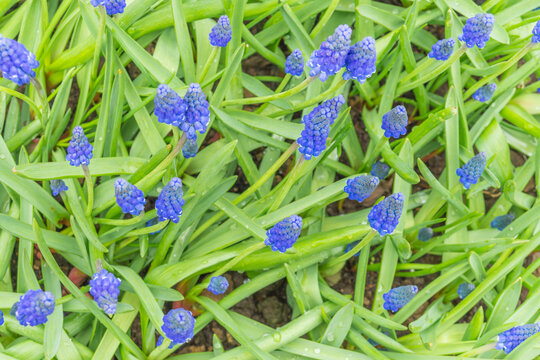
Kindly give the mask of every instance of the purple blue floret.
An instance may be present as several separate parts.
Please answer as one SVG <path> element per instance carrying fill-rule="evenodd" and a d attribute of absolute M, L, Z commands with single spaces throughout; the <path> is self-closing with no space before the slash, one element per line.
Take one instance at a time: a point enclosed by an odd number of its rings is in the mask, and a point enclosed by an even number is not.
<path fill-rule="evenodd" d="M 175 178 L 171 179 L 161 191 L 155 205 L 157 212 L 160 221 L 170 220 L 175 223 L 178 223 L 179 219 L 183 212 L 182 207 L 185 202 L 183 198 L 182 182 L 180 178 Z"/>
<path fill-rule="evenodd" d="M 111 273 L 104 269 L 99 270 L 101 271 L 95 273 L 89 283 L 90 287 L 90 293 L 97 304 L 106 314 L 111 315 L 116 314 L 118 299 L 120 292 L 119 287 L 121 283 L 121 280 L 117 278 Z"/>
<path fill-rule="evenodd" d="M 424 227 L 420 229 L 418 233 L 418 240 L 425 242 L 431 239 L 432 238 L 434 233 L 432 228 L 428 227 Z"/>
<path fill-rule="evenodd" d="M 494 83 L 490 83 L 492 84 L 487 84 L 481 87 L 477 90 L 475 92 L 472 96 L 473 98 L 474 99 L 481 102 L 485 102 L 489 101 L 495 92 L 498 86 Z"/>
<path fill-rule="evenodd" d="M 418 287 L 413 285 L 405 285 L 389 290 L 387 293 L 383 294 L 384 306 L 383 304 L 384 309 L 396 312 L 403 307 L 416 295 L 418 291 Z"/>
<path fill-rule="evenodd" d="M 188 138 L 182 149 L 182 151 L 184 158 L 191 158 L 195 157 L 198 151 L 198 147 L 197 140 L 195 139 Z"/>
<path fill-rule="evenodd" d="M 471 292 L 475 290 L 475 285 L 471 283 L 463 283 L 458 286 L 457 293 L 460 299 L 463 299 L 467 297 Z"/>
<path fill-rule="evenodd" d="M 361 202 L 369 197 L 373 192 L 379 183 L 379 178 L 375 176 L 369 175 L 361 175 L 352 179 L 348 179 L 345 188 L 344 186 L 344 191 L 349 195 L 349 199 L 354 200 Z"/>
<path fill-rule="evenodd" d="M 0 36 L 0 70 L 3 77 L 15 83 L 19 86 L 30 82 L 31 78 L 35 78 L 36 74 L 34 70 L 39 67 L 39 63 L 36 59 L 35 55 L 26 49 L 24 45 L 12 39 L 7 38 Z"/>
<path fill-rule="evenodd" d="M 183 99 L 173 90 L 167 84 L 160 84 L 157 89 L 156 96 L 154 100 L 155 106 L 154 113 L 158 119 L 159 122 L 178 127 L 186 121 L 186 113 L 187 107 Z"/>
<path fill-rule="evenodd" d="M 299 237 L 302 229 L 302 218 L 297 215 L 292 215 L 292 216 L 284 219 L 276 224 L 266 232 L 267 238 L 264 243 L 270 246 L 273 252 L 274 251 L 284 252 L 293 246 Z"/>
<path fill-rule="evenodd" d="M 67 191 L 68 189 L 67 185 L 65 184 L 63 180 L 59 179 L 54 179 L 50 181 L 51 193 L 52 191 L 53 196 L 56 196 L 60 194 L 60 192 Z"/>
<path fill-rule="evenodd" d="M 404 197 L 402 193 L 395 193 L 386 198 L 374 206 L 370 211 L 368 215 L 368 221 L 372 229 L 376 230 L 381 236 L 392 233 L 398 225 L 403 210 L 404 202 Z"/>
<path fill-rule="evenodd" d="M 514 327 L 510 329 L 505 331 L 499 335 L 497 340 L 496 349 L 502 350 L 507 354 L 511 352 L 523 342 L 532 336 L 540 332 L 540 323 L 536 323 L 534 324 L 528 324 Z"/>
<path fill-rule="evenodd" d="M 327 40 L 322 42 L 321 47 L 313 52 L 308 62 L 308 66 L 311 68 L 310 73 L 311 76 L 315 76 L 319 75 L 320 80 L 324 82 L 328 77 L 335 74 L 344 66 L 351 42 L 352 29 L 347 25 L 339 25 L 336 29 L 333 35 L 329 36 Z"/>
<path fill-rule="evenodd" d="M 212 293 L 215 295 L 220 295 L 225 293 L 229 285 L 229 283 L 225 277 L 223 276 L 219 276 L 215 277 L 212 277 L 209 284 L 207 289 Z"/>
<path fill-rule="evenodd" d="M 384 163 L 378 161 L 373 164 L 370 174 L 377 177 L 381 180 L 383 180 L 388 176 L 390 169 L 388 165 Z"/>
<path fill-rule="evenodd" d="M 127 213 L 131 214 L 135 216 L 139 215 L 144 209 L 146 202 L 143 192 L 134 185 L 129 183 L 128 181 L 122 178 L 118 178 L 114 183 L 116 200 L 123 213 Z"/>
<path fill-rule="evenodd" d="M 299 76 L 302 75 L 304 68 L 304 60 L 303 55 L 300 49 L 295 49 L 287 58 L 285 64 L 285 73 L 295 76 Z"/>
<path fill-rule="evenodd" d="M 486 155 L 484 152 L 480 152 L 472 158 L 460 168 L 456 169 L 456 174 L 460 177 L 460 181 L 466 189 L 469 189 L 471 185 L 476 184 L 480 178 L 484 171 L 486 164 Z"/>
<path fill-rule="evenodd" d="M 210 114 L 208 101 L 205 99 L 205 95 L 202 91 L 200 85 L 197 83 L 191 83 L 189 86 L 184 99 L 187 107 L 186 114 L 186 118 L 184 122 L 180 124 L 180 127 L 187 137 L 195 140 L 197 136 L 197 132 L 202 133 L 206 132 Z"/>
<path fill-rule="evenodd" d="M 448 39 L 443 39 L 438 41 L 432 46 L 432 50 L 428 53 L 428 57 L 433 58 L 440 61 L 444 61 L 448 60 L 452 53 L 454 49 L 455 43 L 454 39 L 450 38 Z"/>
<path fill-rule="evenodd" d="M 471 18 L 467 19 L 466 23 L 463 29 L 463 33 L 458 37 L 461 41 L 465 42 L 467 47 L 470 48 L 474 47 L 476 45 L 480 49 L 484 48 L 486 42 L 490 39 L 490 35 L 494 27 L 495 19 L 493 15 L 488 13 L 480 13 Z"/>
<path fill-rule="evenodd" d="M 316 107 L 308 114 L 304 116 L 302 121 L 305 127 L 297 141 L 299 145 L 299 152 L 303 154 L 306 160 L 308 160 L 321 154 L 326 149 L 326 141 L 330 132 L 330 127 L 337 118 L 342 106 L 345 102 L 343 95 L 338 95 L 338 96 L 324 102 Z"/>
<path fill-rule="evenodd" d="M 538 21 L 537 21 L 533 29 L 532 33 L 533 35 L 531 41 L 533 43 L 540 43 L 540 20 Z"/>
<path fill-rule="evenodd" d="M 126 6 L 126 4 L 125 0 L 91 0 L 91 5 L 95 6 L 93 7 L 104 6 L 106 10 L 106 11 L 109 16 L 121 13 L 123 13 Z"/>
<path fill-rule="evenodd" d="M 345 249 L 345 253 L 347 253 L 351 251 L 355 246 L 359 244 L 360 241 L 356 241 L 348 244 L 347 245 Z M 359 256 L 360 252 L 359 250 L 357 253 L 352 256 L 355 257 Z"/>
<path fill-rule="evenodd" d="M 4 315 L 2 311 L 0 309 L 0 325 L 1 327 L 4 323 Z"/>
<path fill-rule="evenodd" d="M 162 329 L 164 333 L 171 341 L 171 347 L 178 344 L 181 345 L 191 340 L 194 335 L 195 320 L 190 311 L 180 308 L 169 310 L 169 312 L 163 317 L 163 322 Z"/>
<path fill-rule="evenodd" d="M 514 215 L 512 214 L 507 214 L 499 216 L 498 216 L 494 218 L 490 224 L 492 228 L 493 228 L 497 229 L 501 231 L 509 225 L 514 219 Z"/>
<path fill-rule="evenodd" d="M 228 16 L 224 15 L 219 18 L 217 23 L 212 29 L 209 35 L 209 39 L 212 46 L 221 47 L 226 47 L 229 42 L 231 41 L 232 37 L 232 30 Z"/>
<path fill-rule="evenodd" d="M 55 304 L 55 299 L 52 293 L 39 289 L 37 290 L 28 290 L 25 294 L 21 296 L 19 301 L 14 306 L 16 310 L 14 313 L 21 326 L 36 326 L 47 322 L 47 317 L 54 312 Z"/>
<path fill-rule="evenodd" d="M 89 143 L 84 131 L 81 126 L 78 126 L 73 129 L 72 133 L 72 137 L 67 150 L 66 161 L 70 162 L 70 166 L 82 166 L 80 165 L 88 166 L 90 161 L 93 156 L 93 146 Z"/>
<path fill-rule="evenodd" d="M 347 80 L 351 79 L 355 79 L 361 83 L 364 83 L 376 70 L 376 57 L 375 40 L 369 36 L 363 39 L 352 46 L 350 48 L 347 55 L 345 63 L 346 70 L 343 74 L 343 79 Z"/>
<path fill-rule="evenodd" d="M 408 116 L 405 107 L 401 105 L 398 105 L 387 113 L 383 115 L 382 124 L 382 128 L 385 132 L 384 135 L 389 138 L 393 137 L 398 138 L 402 135 L 407 133 Z"/>

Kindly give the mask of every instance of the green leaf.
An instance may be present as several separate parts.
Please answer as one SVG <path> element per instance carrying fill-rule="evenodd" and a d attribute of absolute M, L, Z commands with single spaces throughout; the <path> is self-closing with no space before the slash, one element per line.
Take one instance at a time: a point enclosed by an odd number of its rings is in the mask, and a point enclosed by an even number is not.
<path fill-rule="evenodd" d="M 325 332 L 321 341 L 322 344 L 324 344 L 339 348 L 341 346 L 347 335 L 351 326 L 354 313 L 353 303 L 349 303 L 339 310 L 334 316 L 326 328 Z"/>

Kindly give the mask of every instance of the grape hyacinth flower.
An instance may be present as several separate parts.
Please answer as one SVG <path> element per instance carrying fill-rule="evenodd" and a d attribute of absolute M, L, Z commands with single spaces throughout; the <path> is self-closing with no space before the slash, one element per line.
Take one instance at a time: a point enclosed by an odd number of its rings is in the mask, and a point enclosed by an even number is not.
<path fill-rule="evenodd" d="M 206 132 L 210 114 L 209 109 L 209 104 L 205 98 L 205 94 L 203 93 L 199 84 L 197 83 L 191 83 L 189 86 L 184 98 L 187 108 L 185 121 L 179 125 L 180 127 L 187 137 L 195 140 L 197 136 L 196 131 L 200 133 Z"/>
<path fill-rule="evenodd" d="M 379 183 L 379 178 L 375 176 L 369 175 L 361 175 L 352 179 L 348 179 L 345 188 L 344 186 L 344 191 L 349 195 L 349 199 L 354 200 L 361 202 L 370 196 L 373 192 Z"/>
<path fill-rule="evenodd" d="M 192 158 L 196 156 L 198 149 L 198 147 L 197 140 L 195 139 L 188 138 L 182 149 L 182 151 L 184 158 Z"/>
<path fill-rule="evenodd" d="M 288 249 L 292 247 L 299 237 L 302 229 L 302 218 L 297 215 L 292 215 L 292 216 L 284 219 L 276 224 L 266 232 L 267 238 L 264 244 L 271 246 L 272 251 L 278 251 L 284 253 Z"/>
<path fill-rule="evenodd" d="M 110 315 L 115 314 L 118 301 L 118 297 L 120 293 L 119 287 L 121 283 L 121 280 L 117 278 L 111 273 L 104 269 L 99 270 L 101 271 L 95 273 L 89 283 L 90 285 L 90 293 L 100 308 L 105 311 L 106 314 Z"/>
<path fill-rule="evenodd" d="M 389 138 L 393 137 L 398 138 L 402 135 L 406 134 L 407 130 L 406 127 L 408 123 L 408 116 L 405 107 L 401 105 L 398 105 L 383 116 L 382 123 L 382 129 L 385 130 L 384 135 Z"/>
<path fill-rule="evenodd" d="M 232 30 L 228 16 L 224 15 L 219 18 L 217 23 L 212 29 L 209 35 L 209 39 L 212 46 L 221 47 L 226 47 L 229 42 L 231 41 L 232 37 Z"/>
<path fill-rule="evenodd" d="M 39 62 L 36 60 L 36 56 L 26 49 L 24 45 L 12 39 L 7 38 L 0 36 L 0 70 L 3 78 L 10 80 L 20 86 L 30 82 L 31 78 L 35 78 L 36 74 L 34 70 L 39 66 Z"/>
<path fill-rule="evenodd" d="M 106 11 L 109 16 L 121 13 L 123 13 L 126 6 L 126 4 L 125 0 L 92 0 L 90 1 L 92 6 L 96 7 L 100 6 L 100 5 L 105 7 Z"/>
<path fill-rule="evenodd" d="M 499 216 L 498 216 L 494 218 L 490 224 L 492 228 L 493 228 L 497 229 L 501 231 L 509 225 L 514 219 L 514 215 L 512 214 L 507 214 Z"/>
<path fill-rule="evenodd" d="M 450 39 L 445 39 L 437 41 L 432 47 L 432 50 L 428 53 L 428 57 L 433 58 L 440 61 L 444 61 L 448 60 L 452 53 L 454 49 L 455 43 L 454 39 L 448 38 Z"/>
<path fill-rule="evenodd" d="M 533 43 L 540 43 L 540 20 L 538 21 L 537 21 L 533 29 L 532 33 L 533 35 L 531 41 Z"/>
<path fill-rule="evenodd" d="M 486 155 L 484 152 L 480 152 L 472 158 L 465 164 L 460 168 L 456 169 L 456 174 L 460 177 L 460 181 L 466 189 L 469 189 L 472 184 L 476 184 L 481 176 L 485 168 L 486 164 Z"/>
<path fill-rule="evenodd" d="M 343 80 L 355 79 L 361 83 L 364 83 L 376 70 L 376 56 L 375 41 L 372 37 L 368 36 L 350 47 L 345 62 L 346 71 L 343 74 Z"/>
<path fill-rule="evenodd" d="M 384 306 L 383 304 L 384 309 L 389 310 L 393 312 L 397 312 L 401 308 L 405 306 L 418 292 L 418 287 L 413 285 L 407 285 L 391 289 L 387 293 L 383 294 Z"/>
<path fill-rule="evenodd" d="M 327 40 L 322 42 L 320 48 L 313 52 L 308 62 L 308 66 L 311 68 L 310 72 L 310 76 L 315 76 L 319 75 L 320 80 L 324 82 L 329 76 L 335 74 L 344 66 L 351 42 L 352 29 L 347 25 L 339 25 L 336 29 L 333 35 L 329 36 Z"/>
<path fill-rule="evenodd" d="M 191 340 L 194 335 L 195 320 L 191 312 L 182 308 L 177 308 L 169 311 L 163 318 L 163 322 L 162 329 L 165 334 L 171 341 L 171 347 L 177 344 L 183 344 Z"/>
<path fill-rule="evenodd" d="M 467 47 L 470 48 L 474 47 L 476 45 L 480 49 L 484 48 L 485 44 L 489 39 L 494 26 L 495 19 L 493 15 L 488 13 L 480 13 L 471 18 L 467 19 L 466 23 L 463 29 L 463 33 L 458 37 L 461 41 L 465 42 Z"/>
<path fill-rule="evenodd" d="M 534 324 L 528 324 L 517 326 L 505 331 L 499 335 L 497 340 L 496 349 L 501 350 L 508 354 L 521 344 L 522 342 L 526 340 L 530 337 L 540 332 L 540 323 L 536 323 Z"/>
<path fill-rule="evenodd" d="M 157 341 L 156 346 L 157 347 L 161 346 L 162 345 L 164 341 L 164 337 L 160 335 Z M 173 347 L 173 343 L 172 343 L 167 347 L 170 349 L 174 348 Z"/>
<path fill-rule="evenodd" d="M 63 180 L 59 179 L 54 179 L 50 181 L 51 193 L 52 191 L 53 196 L 55 196 L 59 195 L 60 192 L 69 190 L 68 189 Z"/>
<path fill-rule="evenodd" d="M 4 323 L 4 315 L 2 311 L 0 309 L 0 325 L 1 327 Z"/>
<path fill-rule="evenodd" d="M 67 149 L 66 161 L 70 162 L 70 166 L 82 166 L 80 165 L 88 166 L 91 158 L 93 157 L 93 146 L 89 143 L 84 131 L 81 126 L 76 126 L 72 132 L 72 136 L 71 140 Z"/>
<path fill-rule="evenodd" d="M 347 244 L 345 251 L 345 253 L 347 253 L 351 251 L 360 241 L 357 241 Z M 357 253 L 352 256 L 355 257 L 359 256 L 360 252 L 359 250 Z"/>
<path fill-rule="evenodd" d="M 390 170 L 388 165 L 384 163 L 378 161 L 373 164 L 370 174 L 377 177 L 381 180 L 385 179 L 388 175 Z"/>
<path fill-rule="evenodd" d="M 129 183 L 128 181 L 122 178 L 118 178 L 115 182 L 114 186 L 115 188 L 115 194 L 117 203 L 120 207 L 123 213 L 127 213 L 131 214 L 135 216 L 139 215 L 144 209 L 146 201 L 143 192 L 134 185 Z"/>
<path fill-rule="evenodd" d="M 392 233 L 398 225 L 400 217 L 402 213 L 404 204 L 404 197 L 402 193 L 395 193 L 386 198 L 374 206 L 368 214 L 368 221 L 372 229 L 376 230 L 382 236 Z"/>
<path fill-rule="evenodd" d="M 304 67 L 304 60 L 303 55 L 300 49 L 296 49 L 287 57 L 285 65 L 285 73 L 295 76 L 299 76 L 302 75 Z"/>
<path fill-rule="evenodd" d="M 457 293 L 460 299 L 464 299 L 465 298 L 475 289 L 475 285 L 471 283 L 463 283 L 458 286 Z"/>
<path fill-rule="evenodd" d="M 185 122 L 187 106 L 182 98 L 166 84 L 160 84 L 157 89 L 156 96 L 154 100 L 155 106 L 154 113 L 158 119 L 159 122 L 175 126 L 179 126 Z"/>
<path fill-rule="evenodd" d="M 170 220 L 175 223 L 178 223 L 179 218 L 182 214 L 182 207 L 185 202 L 183 199 L 182 182 L 180 178 L 173 177 L 162 190 L 155 204 L 155 207 L 160 221 Z"/>
<path fill-rule="evenodd" d="M 36 326 L 47 322 L 47 317 L 54 312 L 55 304 L 55 299 L 52 293 L 39 289 L 37 290 L 28 290 L 25 294 L 21 296 L 19 302 L 13 305 L 15 309 L 14 313 L 21 326 Z"/>
<path fill-rule="evenodd" d="M 224 276 L 219 276 L 215 277 L 212 277 L 209 284 L 207 289 L 212 293 L 215 295 L 220 295 L 225 293 L 229 285 L 228 281 L 227 280 Z"/>
<path fill-rule="evenodd" d="M 429 227 L 424 227 L 420 229 L 418 233 L 418 240 L 425 242 L 429 240 L 433 237 L 433 230 Z"/>
<path fill-rule="evenodd" d="M 146 226 L 146 227 L 150 227 L 158 224 L 159 222 L 158 218 L 156 217 L 153 218 L 147 221 Z M 151 232 L 150 235 L 153 235 L 160 232 L 162 230 L 160 229 L 153 232 Z"/>
<path fill-rule="evenodd" d="M 303 154 L 306 160 L 308 160 L 321 154 L 326 149 L 326 141 L 329 135 L 330 127 L 337 118 L 342 106 L 345 102 L 344 98 L 341 94 L 336 97 L 328 100 L 317 106 L 308 114 L 304 116 L 302 121 L 305 126 L 298 141 L 299 147 L 299 152 Z"/>
<path fill-rule="evenodd" d="M 472 96 L 472 98 L 478 101 L 482 102 L 486 102 L 490 100 L 494 93 L 497 87 L 498 86 L 494 83 L 490 83 L 492 84 L 487 84 L 479 88 Z"/>

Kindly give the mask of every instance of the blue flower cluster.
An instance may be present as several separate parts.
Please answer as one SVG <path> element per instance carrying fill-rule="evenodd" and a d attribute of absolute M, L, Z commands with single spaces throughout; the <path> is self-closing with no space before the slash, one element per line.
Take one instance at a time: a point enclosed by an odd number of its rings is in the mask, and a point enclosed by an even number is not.
<path fill-rule="evenodd" d="M 463 283 L 458 286 L 457 293 L 460 299 L 464 299 L 465 298 L 474 290 L 475 290 L 475 285 L 471 283 Z"/>
<path fill-rule="evenodd" d="M 91 0 L 90 2 L 92 6 L 96 7 L 100 6 L 100 5 L 105 7 L 106 11 L 109 16 L 117 14 L 123 13 L 126 6 L 126 4 L 125 0 Z"/>
<path fill-rule="evenodd" d="M 533 29 L 532 33 L 533 35 L 531 41 L 533 43 L 540 43 L 540 20 L 538 21 L 537 21 Z"/>
<path fill-rule="evenodd" d="M 413 285 L 405 285 L 389 290 L 387 293 L 383 294 L 383 298 L 384 302 L 383 307 L 387 310 L 391 310 L 392 312 L 396 312 L 403 307 L 416 295 L 418 291 L 418 287 Z"/>
<path fill-rule="evenodd" d="M 373 164 L 370 174 L 377 177 L 381 180 L 385 179 L 388 176 L 390 169 L 388 165 L 384 163 L 378 161 Z"/>
<path fill-rule="evenodd" d="M 472 95 L 473 99 L 474 99 L 481 102 L 485 102 L 489 101 L 495 92 L 498 86 L 494 83 L 490 83 L 492 84 L 487 84 L 481 87 Z"/>
<path fill-rule="evenodd" d="M 351 79 L 355 79 L 361 83 L 364 83 L 376 70 L 376 57 L 375 40 L 369 36 L 363 39 L 359 42 L 350 47 L 345 62 L 346 71 L 343 74 L 343 79 L 347 80 Z"/>
<path fill-rule="evenodd" d="M 180 126 L 185 120 L 187 107 L 183 99 L 173 90 L 167 84 L 160 84 L 157 89 L 156 96 L 154 100 L 155 106 L 154 112 L 158 119 L 158 121 L 169 125 Z"/>
<path fill-rule="evenodd" d="M 376 230 L 381 236 L 392 233 L 397 226 L 403 210 L 404 202 L 404 197 L 402 193 L 395 193 L 386 198 L 374 206 L 370 211 L 368 215 L 368 221 L 372 229 Z"/>
<path fill-rule="evenodd" d="M 182 207 L 185 202 L 183 199 L 182 183 L 181 179 L 175 177 L 168 182 L 161 192 L 157 200 L 155 205 L 157 212 L 160 221 L 170 220 L 175 223 L 178 223 L 179 218 L 182 214 Z"/>
<path fill-rule="evenodd" d="M 67 185 L 65 184 L 63 180 L 59 179 L 52 179 L 50 183 L 51 191 L 54 197 L 60 194 L 60 192 L 65 191 L 69 190 L 68 189 Z"/>
<path fill-rule="evenodd" d="M 223 276 L 219 276 L 215 277 L 212 277 L 209 284 L 207 289 L 212 293 L 215 295 L 220 295 L 225 293 L 229 285 L 229 283 L 225 277 Z"/>
<path fill-rule="evenodd" d="M 406 127 L 408 123 L 408 116 L 405 107 L 401 105 L 398 105 L 387 113 L 383 115 L 382 124 L 382 129 L 385 130 L 384 135 L 389 138 L 393 137 L 398 138 L 402 135 L 406 134 L 407 130 Z"/>
<path fill-rule="evenodd" d="M 169 310 L 169 312 L 163 317 L 163 322 L 162 329 L 165 334 L 171 341 L 171 347 L 177 344 L 183 344 L 189 341 L 193 338 L 194 334 L 195 320 L 190 311 L 180 308 Z"/>
<path fill-rule="evenodd" d="M 425 242 L 431 239 L 432 238 L 434 233 L 432 228 L 428 227 L 424 227 L 420 229 L 418 233 L 418 240 Z"/>
<path fill-rule="evenodd" d="M 506 214 L 504 215 L 498 216 L 493 219 L 490 224 L 491 227 L 497 229 L 501 231 L 509 225 L 514 219 L 514 215 L 512 214 Z"/>
<path fill-rule="evenodd" d="M 226 47 L 229 42 L 231 41 L 232 37 L 232 30 L 228 16 L 224 15 L 219 18 L 217 23 L 212 29 L 209 35 L 209 39 L 212 46 L 221 47 Z"/>
<path fill-rule="evenodd" d="M 524 341 L 530 337 L 540 332 L 540 323 L 536 323 L 534 324 L 528 324 L 517 326 L 505 331 L 499 335 L 497 340 L 496 349 L 502 350 L 507 354 L 513 351 L 517 347 Z"/>
<path fill-rule="evenodd" d="M 70 162 L 70 166 L 82 166 L 80 165 L 88 166 L 90 161 L 93 156 L 93 147 L 89 142 L 81 126 L 76 126 L 72 132 L 72 136 L 71 140 L 67 149 L 66 161 Z"/>
<path fill-rule="evenodd" d="M 100 308 L 105 311 L 105 313 L 110 315 L 115 314 L 118 301 L 118 297 L 120 293 L 119 287 L 121 283 L 121 280 L 117 278 L 111 273 L 104 269 L 103 269 L 95 273 L 89 283 L 90 287 L 90 293 Z"/>
<path fill-rule="evenodd" d="M 369 175 L 361 175 L 352 179 L 348 179 L 345 188 L 344 186 L 344 191 L 349 195 L 349 199 L 354 200 L 361 202 L 370 196 L 373 192 L 379 183 L 379 178 L 375 176 Z"/>
<path fill-rule="evenodd" d="M 296 49 L 287 57 L 285 65 L 285 73 L 295 76 L 299 76 L 302 75 L 304 67 L 304 60 L 303 55 L 300 49 Z"/>
<path fill-rule="evenodd" d="M 471 18 L 467 19 L 465 26 L 464 26 L 462 35 L 459 36 L 459 40 L 465 42 L 467 47 L 470 48 L 477 46 L 481 49 L 485 46 L 485 44 L 489 39 L 494 27 L 495 19 L 493 15 L 488 13 L 480 13 Z"/>
<path fill-rule="evenodd" d="M 126 180 L 122 178 L 118 178 L 114 183 L 116 200 L 123 213 L 127 213 L 131 214 L 135 216 L 139 215 L 144 209 L 146 202 L 143 192 L 134 185 L 131 184 Z"/>
<path fill-rule="evenodd" d="M 304 156 L 306 160 L 308 160 L 321 154 L 326 149 L 326 141 L 329 135 L 330 127 L 337 118 L 342 106 L 345 102 L 344 98 L 341 94 L 336 97 L 326 101 L 314 108 L 309 114 L 305 115 L 302 121 L 304 123 L 305 127 L 297 141 L 300 146 L 299 150 Z"/>
<path fill-rule="evenodd" d="M 328 77 L 335 74 L 344 66 L 351 42 L 352 29 L 347 25 L 339 25 L 333 34 L 325 41 L 323 41 L 319 49 L 315 50 L 312 54 L 308 62 L 308 66 L 311 68 L 310 73 L 311 76 L 315 76 L 319 75 L 320 80 L 324 82 Z"/>
<path fill-rule="evenodd" d="M 40 289 L 36 290 L 28 290 L 25 294 L 21 296 L 19 301 L 15 303 L 12 309 L 21 326 L 36 326 L 47 322 L 47 317 L 54 312 L 55 304 L 55 299 L 52 293 Z"/>
<path fill-rule="evenodd" d="M 10 80 L 20 86 L 21 85 L 29 83 L 31 78 L 36 76 L 34 69 L 38 67 L 39 63 L 36 59 L 35 55 L 26 49 L 24 45 L 12 39 L 7 38 L 0 36 L 0 70 L 4 78 Z"/>
<path fill-rule="evenodd" d="M 284 252 L 293 246 L 299 237 L 302 229 L 302 219 L 298 214 L 284 219 L 276 224 L 266 232 L 267 238 L 264 243 L 270 246 L 273 252 L 274 251 Z"/>
<path fill-rule="evenodd" d="M 428 57 L 433 58 L 440 61 L 444 61 L 448 60 L 452 53 L 454 49 L 455 43 L 454 39 L 445 39 L 437 41 L 432 47 L 432 50 L 428 53 Z"/>
<path fill-rule="evenodd" d="M 480 152 L 472 158 L 465 164 L 460 168 L 456 169 L 456 174 L 460 177 L 460 181 L 466 189 L 469 189 L 472 184 L 476 184 L 482 175 L 486 165 L 486 155 L 484 152 Z"/>
<path fill-rule="evenodd" d="M 1 327 L 4 323 L 4 315 L 2 311 L 0 309 L 0 325 Z"/>

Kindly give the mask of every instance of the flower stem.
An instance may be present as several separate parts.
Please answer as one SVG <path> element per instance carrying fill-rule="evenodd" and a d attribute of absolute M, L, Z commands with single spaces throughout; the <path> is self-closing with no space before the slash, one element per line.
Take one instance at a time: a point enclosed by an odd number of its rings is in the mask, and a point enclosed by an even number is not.
<path fill-rule="evenodd" d="M 200 75 L 197 79 L 198 83 L 202 83 L 206 76 L 216 57 L 219 53 L 220 51 L 220 47 L 214 46 L 206 62 Z"/>
<path fill-rule="evenodd" d="M 292 76 L 290 74 L 286 74 L 277 88 L 276 87 L 275 93 L 278 93 L 282 91 L 289 82 Z M 260 106 L 255 112 L 255 113 L 259 114 L 271 104 L 268 102 Z"/>
<path fill-rule="evenodd" d="M 86 216 L 91 217 L 92 210 L 93 206 L 94 196 L 93 183 L 91 175 L 87 166 L 86 165 L 82 165 L 82 167 L 84 174 L 87 187 L 87 205 Z"/>
<path fill-rule="evenodd" d="M 360 242 L 349 251 L 342 255 L 330 261 L 324 265 L 324 269 L 332 268 L 334 266 L 338 264 L 346 261 L 352 257 L 366 246 L 368 246 L 373 238 L 377 235 L 376 231 L 372 229 Z"/>
<path fill-rule="evenodd" d="M 283 186 L 279 191 L 276 199 L 273 203 L 268 211 L 269 213 L 274 211 L 278 209 L 285 198 L 289 191 L 297 180 L 300 173 L 300 169 L 306 158 L 302 154 L 300 158 L 293 169 L 287 178 Z"/>
<path fill-rule="evenodd" d="M 115 226 L 128 226 L 136 224 L 142 221 L 145 216 L 145 214 L 143 210 L 138 216 L 130 218 L 131 219 L 116 219 L 100 218 L 96 218 L 94 219 L 95 223 L 99 224 Z"/>
<path fill-rule="evenodd" d="M 100 21 L 96 40 L 96 44 L 94 50 L 91 77 L 92 80 L 96 78 L 98 68 L 101 49 L 102 45 L 102 41 L 105 25 L 105 16 L 106 18 L 105 7 L 102 5 L 98 6 L 100 17 Z"/>
<path fill-rule="evenodd" d="M 143 183 L 145 179 L 149 179 L 153 178 L 156 174 L 163 170 L 173 161 L 176 156 L 181 150 L 185 143 L 187 139 L 187 138 L 184 132 L 177 144 L 172 150 L 166 158 L 159 164 L 148 174 L 139 182 Z"/>

